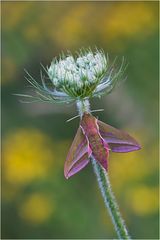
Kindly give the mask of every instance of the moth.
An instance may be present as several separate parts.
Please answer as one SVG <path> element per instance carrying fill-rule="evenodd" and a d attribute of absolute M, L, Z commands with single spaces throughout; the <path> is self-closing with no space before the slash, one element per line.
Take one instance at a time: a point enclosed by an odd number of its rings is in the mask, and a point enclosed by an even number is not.
<path fill-rule="evenodd" d="M 89 113 L 85 112 L 82 117 L 80 121 L 80 125 L 78 129 L 66 159 L 64 167 L 64 175 L 67 179 L 81 170 L 90 162 L 91 154 L 95 158 L 98 163 L 107 171 L 108 169 L 108 165 L 109 151 L 120 153 L 130 152 L 132 151 L 139 150 L 141 147 L 136 140 L 127 133 L 121 130 L 119 130 L 99 120 Z"/>

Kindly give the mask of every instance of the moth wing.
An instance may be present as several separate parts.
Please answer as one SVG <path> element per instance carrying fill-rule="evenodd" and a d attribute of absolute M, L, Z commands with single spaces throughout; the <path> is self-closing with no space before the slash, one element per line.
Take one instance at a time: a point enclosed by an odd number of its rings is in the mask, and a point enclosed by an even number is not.
<path fill-rule="evenodd" d="M 64 174 L 67 179 L 73 175 L 78 172 L 86 166 L 89 162 L 89 157 L 91 153 L 91 149 L 89 147 L 88 141 L 83 133 L 81 129 L 81 127 L 79 127 L 76 134 L 66 159 L 64 167 Z"/>
<path fill-rule="evenodd" d="M 114 152 L 128 152 L 132 151 L 139 150 L 141 147 L 136 140 L 127 133 L 121 130 L 119 130 L 109 125 L 104 123 L 105 122 L 98 121 L 99 130 L 100 134 L 104 140 L 109 145 L 110 149 Z"/>

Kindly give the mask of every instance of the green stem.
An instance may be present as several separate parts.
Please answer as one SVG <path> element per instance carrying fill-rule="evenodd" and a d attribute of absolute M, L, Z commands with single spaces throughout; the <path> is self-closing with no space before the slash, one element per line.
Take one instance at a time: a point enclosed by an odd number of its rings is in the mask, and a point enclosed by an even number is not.
<path fill-rule="evenodd" d="M 112 191 L 111 188 L 111 186 L 108 174 L 104 168 L 99 164 L 97 162 L 93 157 L 91 157 L 91 161 L 94 169 L 95 174 L 96 174 L 99 187 L 104 200 L 105 205 L 107 208 L 112 219 L 113 224 L 116 231 L 119 239 L 130 239 L 126 227 L 119 211 L 119 209 Z"/>
<path fill-rule="evenodd" d="M 97 178 L 98 183 L 102 196 L 104 200 L 105 205 L 108 210 L 110 215 L 115 229 L 117 233 L 119 239 L 131 239 L 128 234 L 128 232 L 125 225 L 120 213 L 119 210 L 118 206 L 113 193 L 111 189 L 111 186 L 108 174 L 106 170 L 99 164 L 93 156 L 91 156 L 91 160 L 93 167 L 95 173 Z M 77 102 L 77 107 L 79 111 L 80 116 L 82 117 L 83 113 L 86 112 L 90 112 L 90 105 L 88 99 L 85 99 L 87 100 Z"/>

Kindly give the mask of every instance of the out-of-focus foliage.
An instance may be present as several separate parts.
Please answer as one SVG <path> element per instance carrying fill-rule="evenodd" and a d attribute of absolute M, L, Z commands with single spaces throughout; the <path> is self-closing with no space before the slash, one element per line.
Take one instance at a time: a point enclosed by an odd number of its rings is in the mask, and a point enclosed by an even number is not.
<path fill-rule="evenodd" d="M 23 239 L 36 238 L 115 238 L 115 233 L 101 198 L 91 166 L 88 166 L 85 170 L 69 180 L 65 180 L 63 174 L 63 166 L 68 150 L 78 126 L 78 119 L 66 124 L 66 120 L 77 114 L 73 105 L 67 106 L 40 104 L 33 104 L 27 105 L 19 103 L 18 99 L 11 93 L 20 93 L 30 91 L 24 78 L 23 68 L 28 70 L 38 81 L 41 61 L 42 65 L 49 65 L 53 57 L 63 51 L 69 50 L 74 51 L 81 47 L 96 46 L 102 48 L 113 59 L 116 55 L 125 57 L 129 63 L 127 71 L 128 80 L 110 95 L 99 100 L 92 100 L 92 109 L 104 108 L 105 112 L 94 114 L 104 121 L 118 128 L 124 128 L 142 144 L 142 150 L 126 154 L 110 154 L 109 167 L 109 173 L 115 194 L 121 210 L 132 237 L 136 239 L 158 239 L 158 103 L 158 2 L 40 2 L 29 1 L 27 2 L 2 2 L 2 239 L 17 238 Z"/>

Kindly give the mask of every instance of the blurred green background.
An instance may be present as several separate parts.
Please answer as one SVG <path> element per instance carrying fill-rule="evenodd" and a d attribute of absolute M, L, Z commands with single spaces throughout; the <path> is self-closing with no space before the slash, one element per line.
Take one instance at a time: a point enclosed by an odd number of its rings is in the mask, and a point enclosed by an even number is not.
<path fill-rule="evenodd" d="M 116 197 L 132 238 L 137 239 L 158 239 L 158 2 L 44 2 L 8 2 L 2 1 L 2 8 L 2 239 L 19 239 L 75 238 L 117 238 L 98 189 L 91 165 L 69 180 L 65 180 L 63 174 L 63 166 L 69 148 L 79 124 L 78 119 L 66 124 L 66 120 L 77 114 L 74 104 L 69 105 L 27 104 L 20 103 L 18 98 L 11 94 L 16 93 L 24 93 L 28 91 L 28 85 L 24 78 L 24 68 L 39 81 L 40 79 L 40 63 L 48 67 L 53 57 L 66 50 L 75 51 L 82 47 L 102 47 L 112 60 L 115 56 L 125 56 L 129 65 L 126 73 L 128 77 L 127 81 L 118 88 L 111 94 L 100 99 L 91 100 L 92 109 L 104 108 L 104 112 L 94 114 L 103 121 L 118 128 L 124 129 L 134 136 L 142 145 L 142 150 L 126 154 L 110 154 L 109 173 Z"/>

